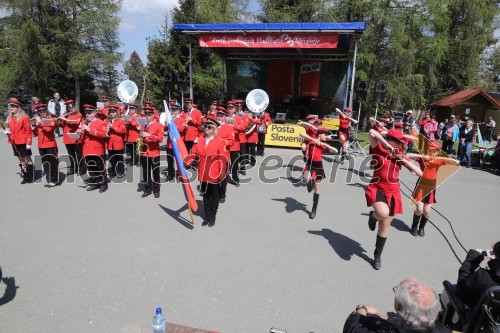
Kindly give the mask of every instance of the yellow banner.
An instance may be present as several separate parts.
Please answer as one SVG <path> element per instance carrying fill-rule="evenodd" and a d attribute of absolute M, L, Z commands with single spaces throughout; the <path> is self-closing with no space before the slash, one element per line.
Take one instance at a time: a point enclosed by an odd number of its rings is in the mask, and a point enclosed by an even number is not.
<path fill-rule="evenodd" d="M 265 139 L 265 145 L 272 146 L 276 146 L 301 148 L 302 138 L 298 135 L 301 133 L 305 133 L 305 129 L 303 127 L 293 124 L 274 124 L 274 123 L 268 126 L 267 133 Z"/>

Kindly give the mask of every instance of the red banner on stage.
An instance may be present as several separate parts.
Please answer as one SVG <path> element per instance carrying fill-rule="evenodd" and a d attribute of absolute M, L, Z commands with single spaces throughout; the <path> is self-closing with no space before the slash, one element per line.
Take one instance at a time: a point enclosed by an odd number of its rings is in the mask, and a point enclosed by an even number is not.
<path fill-rule="evenodd" d="M 246 34 L 201 34 L 199 37 L 199 44 L 203 47 L 227 47 L 250 48 L 326 48 L 328 49 L 337 48 L 339 35 L 335 33 L 318 33 L 314 34 L 310 33 L 248 33 Z"/>
<path fill-rule="evenodd" d="M 300 95 L 307 97 L 318 97 L 319 90 L 320 78 L 321 63 L 319 62 L 306 61 L 302 61 L 300 76 Z"/>

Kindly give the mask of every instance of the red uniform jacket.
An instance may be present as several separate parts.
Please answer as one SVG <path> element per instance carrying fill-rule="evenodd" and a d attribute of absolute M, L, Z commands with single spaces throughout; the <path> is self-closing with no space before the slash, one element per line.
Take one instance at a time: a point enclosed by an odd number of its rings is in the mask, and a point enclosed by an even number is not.
<path fill-rule="evenodd" d="M 134 114 L 126 126 L 126 142 L 133 143 L 131 142 L 136 142 L 139 137 L 140 137 L 139 124 L 137 124 L 136 118 L 140 117 L 136 114 Z"/>
<path fill-rule="evenodd" d="M 104 139 L 106 136 L 106 123 L 100 119 L 96 119 L 89 124 L 90 130 L 88 131 L 84 131 L 81 139 L 83 144 L 82 149 L 82 154 L 84 157 L 90 155 L 105 156 L 105 146 Z"/>
<path fill-rule="evenodd" d="M 262 125 L 266 126 L 266 128 L 264 132 L 261 133 L 267 133 L 267 127 L 268 126 L 272 123 L 271 118 L 269 113 L 265 112 L 263 114 L 259 114 L 258 119 L 262 120 L 261 121 L 261 125 Z"/>
<path fill-rule="evenodd" d="M 56 120 L 50 116 L 44 119 L 50 119 L 52 123 L 48 124 L 40 123 L 34 128 L 33 134 L 38 137 L 38 148 L 54 148 L 58 146 L 55 139 L 55 134 Z"/>
<path fill-rule="evenodd" d="M 108 135 L 108 139 L 106 143 L 106 148 L 109 152 L 109 150 L 124 150 L 124 137 L 126 133 L 126 129 L 124 120 L 120 118 L 116 118 L 112 123 L 111 127 L 107 131 Z M 109 119 L 105 121 L 107 127 L 109 125 Z"/>
<path fill-rule="evenodd" d="M 248 118 L 249 124 L 249 128 L 250 128 L 255 124 L 256 126 L 252 132 L 250 134 L 246 135 L 246 139 L 248 143 L 257 143 L 258 141 L 258 137 L 257 126 L 258 126 L 262 124 L 262 122 L 260 119 L 253 117 L 252 118 Z"/>
<path fill-rule="evenodd" d="M 188 115 L 192 118 L 188 123 L 188 127 L 186 130 L 184 140 L 187 141 L 193 141 L 198 137 L 199 137 L 200 132 L 199 128 L 202 124 L 202 114 L 200 110 L 196 109 L 192 109 L 190 115 Z M 183 116 L 187 116 L 187 112 L 184 112 Z"/>
<path fill-rule="evenodd" d="M 60 125 L 60 127 L 63 127 L 63 143 L 66 144 L 73 144 L 77 143 L 77 139 L 72 138 L 68 136 L 68 133 L 73 133 L 77 131 L 78 130 L 82 120 L 82 114 L 78 112 L 74 114 L 73 114 L 68 117 L 67 116 L 67 121 L 61 120 Z"/>
<path fill-rule="evenodd" d="M 163 140 L 164 131 L 162 125 L 154 120 L 145 127 L 145 132 L 152 134 L 152 136 L 143 138 L 143 142 L 147 145 L 147 151 L 140 155 L 150 157 L 155 157 L 160 155 L 160 144 Z"/>
<path fill-rule="evenodd" d="M 9 143 L 12 143 L 18 145 L 22 144 L 26 144 L 27 146 L 31 146 L 32 142 L 32 133 L 31 124 L 30 120 L 28 116 L 22 116 L 18 122 L 17 117 L 12 116 L 8 123 L 8 125 L 10 132 L 10 138 Z"/>
<path fill-rule="evenodd" d="M 206 182 L 215 184 L 218 183 L 225 178 L 225 172 L 228 161 L 226 154 L 226 145 L 224 140 L 218 137 L 216 137 L 209 141 L 208 146 L 206 143 L 206 139 L 203 137 L 199 137 L 196 141 L 191 151 L 186 160 L 189 165 L 196 155 L 200 157 L 198 173 L 198 180 L 201 182 Z"/>
<path fill-rule="evenodd" d="M 230 159 L 230 151 L 234 151 L 233 147 L 235 143 L 235 135 L 233 126 L 232 126 L 228 124 L 222 124 L 218 130 L 218 137 L 219 137 L 225 141 L 226 151 L 225 157 L 226 155 L 228 162 Z"/>
<path fill-rule="evenodd" d="M 249 125 L 249 120 L 247 115 L 242 116 L 244 117 L 236 116 L 235 115 L 234 124 L 234 128 L 236 131 L 238 138 L 238 142 L 241 143 L 245 143 L 247 142 L 246 131 Z"/>

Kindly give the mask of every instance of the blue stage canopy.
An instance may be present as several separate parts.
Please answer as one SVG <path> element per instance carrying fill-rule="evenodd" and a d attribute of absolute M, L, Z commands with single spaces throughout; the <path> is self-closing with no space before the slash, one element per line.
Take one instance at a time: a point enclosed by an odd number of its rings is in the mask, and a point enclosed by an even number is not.
<path fill-rule="evenodd" d="M 180 30 L 186 33 L 221 32 L 263 32 L 267 31 L 286 32 L 294 31 L 297 32 L 327 32 L 350 33 L 362 33 L 365 29 L 365 22 L 348 22 L 344 23 L 334 22 L 324 22 L 320 23 L 245 23 L 235 24 L 231 23 L 215 24 L 174 24 L 174 30 Z"/>

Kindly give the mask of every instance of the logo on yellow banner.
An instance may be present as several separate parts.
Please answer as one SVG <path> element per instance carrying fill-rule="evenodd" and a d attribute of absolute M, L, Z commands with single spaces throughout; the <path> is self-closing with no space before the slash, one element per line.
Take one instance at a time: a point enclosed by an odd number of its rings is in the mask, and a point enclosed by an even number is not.
<path fill-rule="evenodd" d="M 305 133 L 305 129 L 301 126 L 290 124 L 273 124 L 268 127 L 268 131 L 265 138 L 265 145 L 273 146 L 294 147 L 299 148 L 301 147 L 302 139 L 299 134 L 301 133 Z"/>

